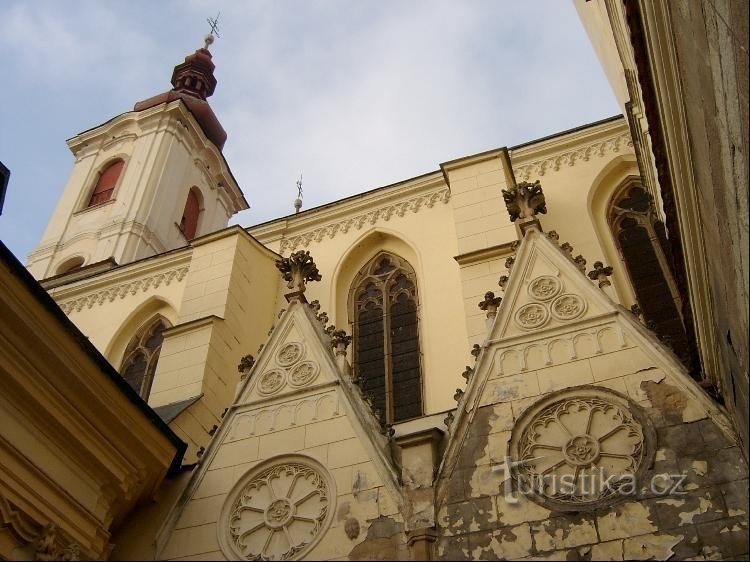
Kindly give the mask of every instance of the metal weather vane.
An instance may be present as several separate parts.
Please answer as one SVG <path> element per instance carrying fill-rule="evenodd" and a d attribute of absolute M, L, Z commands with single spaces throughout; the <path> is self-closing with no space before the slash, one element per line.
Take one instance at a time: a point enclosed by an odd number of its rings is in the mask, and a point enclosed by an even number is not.
<path fill-rule="evenodd" d="M 302 172 L 296 184 L 298 193 L 293 205 L 295 209 L 295 213 L 299 212 L 302 206 L 303 201 L 302 200 L 303 195 L 302 192 Z"/>
<path fill-rule="evenodd" d="M 210 27 L 209 33 L 205 36 L 204 40 L 205 44 L 205 48 L 209 48 L 207 47 L 214 42 L 214 37 L 220 37 L 220 34 L 218 32 L 218 22 L 221 14 L 218 12 L 216 18 L 207 18 L 206 20 Z"/>

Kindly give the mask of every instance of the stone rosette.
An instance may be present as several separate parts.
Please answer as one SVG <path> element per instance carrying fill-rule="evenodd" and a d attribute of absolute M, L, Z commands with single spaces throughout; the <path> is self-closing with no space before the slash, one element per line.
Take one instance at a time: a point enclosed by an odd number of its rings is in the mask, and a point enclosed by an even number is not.
<path fill-rule="evenodd" d="M 562 285 L 559 279 L 550 275 L 544 275 L 534 279 L 527 285 L 527 292 L 531 298 L 540 301 L 547 301 L 558 295 L 562 289 Z"/>
<path fill-rule="evenodd" d="M 300 455 L 289 455 L 273 458 L 250 470 L 237 482 L 225 500 L 217 528 L 220 547 L 228 560 L 293 560 L 302 558 L 314 547 L 329 526 L 335 507 L 335 490 L 333 481 L 326 469 L 312 458 Z"/>
<path fill-rule="evenodd" d="M 537 503 L 553 511 L 583 511 L 606 507 L 624 497 L 626 482 L 636 485 L 654 460 L 655 432 L 649 419 L 640 407 L 621 394 L 604 388 L 586 385 L 544 397 L 526 410 L 515 424 L 509 443 L 508 456 L 512 463 L 511 471 L 516 487 Z"/>
<path fill-rule="evenodd" d="M 528 330 L 538 328 L 546 324 L 549 319 L 549 313 L 543 304 L 535 303 L 528 303 L 519 308 L 515 314 L 515 322 L 522 328 Z"/>
<path fill-rule="evenodd" d="M 286 379 L 286 375 L 284 371 L 277 369 L 274 369 L 267 371 L 260 376 L 257 387 L 260 395 L 272 395 L 279 391 L 285 385 Z"/>
<path fill-rule="evenodd" d="M 294 387 L 303 387 L 313 382 L 317 377 L 319 372 L 319 368 L 317 364 L 311 361 L 305 361 L 298 364 L 290 371 L 288 376 L 289 384 Z"/>
<path fill-rule="evenodd" d="M 580 317 L 586 311 L 586 303 L 580 296 L 570 293 L 558 296 L 550 305 L 550 310 L 553 317 L 561 321 L 568 321 Z"/>
<path fill-rule="evenodd" d="M 283 345 L 278 351 L 276 359 L 277 364 L 283 367 L 289 367 L 303 358 L 305 352 L 303 344 L 298 342 L 290 342 Z"/>

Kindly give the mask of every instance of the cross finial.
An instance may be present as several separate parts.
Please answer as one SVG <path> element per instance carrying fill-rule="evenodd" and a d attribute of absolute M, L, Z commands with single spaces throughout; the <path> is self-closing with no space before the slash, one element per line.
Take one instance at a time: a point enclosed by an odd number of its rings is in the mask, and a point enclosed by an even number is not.
<path fill-rule="evenodd" d="M 299 212 L 302 206 L 302 172 L 296 184 L 298 191 L 298 195 L 293 204 L 295 210 L 295 214 Z"/>
<path fill-rule="evenodd" d="M 210 27 L 209 33 L 205 36 L 204 40 L 206 50 L 208 46 L 214 42 L 215 37 L 220 37 L 218 30 L 218 21 L 220 17 L 220 11 L 215 18 L 210 18 L 210 17 L 206 20 Z"/>

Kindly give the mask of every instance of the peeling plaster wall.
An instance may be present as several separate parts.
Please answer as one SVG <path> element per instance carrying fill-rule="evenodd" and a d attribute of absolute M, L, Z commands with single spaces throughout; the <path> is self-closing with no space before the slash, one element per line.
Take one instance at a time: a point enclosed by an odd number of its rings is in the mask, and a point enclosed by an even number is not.
<path fill-rule="evenodd" d="M 488 383 L 483 401 L 473 420 L 455 470 L 447 482 L 447 492 L 438 514 L 440 534 L 436 548 L 440 559 L 644 560 L 737 558 L 748 553 L 747 533 L 748 473 L 741 451 L 695 401 L 672 382 L 670 377 L 627 339 L 625 349 L 604 346 L 601 353 L 581 347 L 578 360 L 523 372 L 512 370 Z M 646 476 L 685 473 L 684 495 L 658 495 L 647 489 L 626 501 L 592 511 L 573 513 L 553 512 L 514 492 L 515 504 L 505 500 L 504 473 L 497 469 L 504 459 L 514 423 L 527 407 L 545 395 L 586 383 L 616 390 L 644 408 L 656 430 L 656 456 Z"/>

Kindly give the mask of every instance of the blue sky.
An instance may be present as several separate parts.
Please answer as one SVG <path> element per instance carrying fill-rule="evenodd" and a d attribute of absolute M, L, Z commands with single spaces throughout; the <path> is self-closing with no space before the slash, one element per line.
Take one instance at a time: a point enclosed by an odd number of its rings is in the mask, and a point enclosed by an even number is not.
<path fill-rule="evenodd" d="M 133 108 L 133 103 L 168 89 L 172 68 L 200 45 L 208 27 L 204 19 L 221 11 L 220 36 L 212 47 L 218 84 L 210 103 L 229 135 L 223 153 L 252 207 L 231 221 L 247 226 L 290 213 L 300 170 L 304 175 L 305 209 L 437 169 L 440 162 L 501 146 L 510 146 L 619 113 L 619 109 L 570 0 L 370 1 L 161 1 L 131 0 L 127 2 L 6 0 L 0 3 L 0 49 L 5 79 L 0 94 L 0 160 L 13 171 L 0 224 L 0 239 L 22 260 L 39 241 L 74 162 L 64 140 Z"/>

